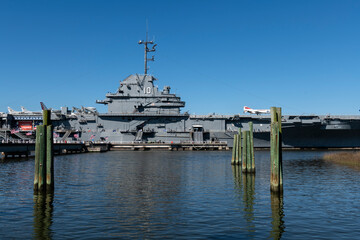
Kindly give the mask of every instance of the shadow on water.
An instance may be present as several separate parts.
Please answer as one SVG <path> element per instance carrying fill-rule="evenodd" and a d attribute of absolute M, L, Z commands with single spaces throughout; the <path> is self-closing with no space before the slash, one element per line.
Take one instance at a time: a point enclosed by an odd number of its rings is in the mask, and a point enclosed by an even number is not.
<path fill-rule="evenodd" d="M 243 206 L 244 218 L 247 224 L 246 228 L 248 233 L 253 233 L 255 230 L 255 222 L 254 208 L 255 194 L 255 174 L 251 173 L 242 173 L 241 166 L 232 166 L 232 168 L 234 179 L 235 189 L 240 196 L 242 196 L 242 202 Z M 284 215 L 283 202 L 283 196 L 277 193 L 272 193 L 269 188 L 269 192 L 271 195 L 271 210 L 272 214 L 271 218 L 272 229 L 270 232 L 270 238 L 275 239 L 281 239 L 282 234 L 285 228 L 283 219 Z"/>
<path fill-rule="evenodd" d="M 34 195 L 34 214 L 33 212 L 34 220 L 33 226 L 34 232 L 34 238 L 37 239 L 52 239 L 52 233 L 51 229 L 53 214 L 53 194 L 41 194 L 37 195 Z"/>

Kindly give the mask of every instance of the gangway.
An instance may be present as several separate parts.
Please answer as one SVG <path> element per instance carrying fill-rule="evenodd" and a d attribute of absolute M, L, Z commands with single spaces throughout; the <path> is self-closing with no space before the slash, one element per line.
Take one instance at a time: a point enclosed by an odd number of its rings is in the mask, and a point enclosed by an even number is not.
<path fill-rule="evenodd" d="M 62 136 L 61 141 L 63 141 L 68 137 L 69 137 L 72 131 L 71 130 L 67 130 L 63 137 Z"/>

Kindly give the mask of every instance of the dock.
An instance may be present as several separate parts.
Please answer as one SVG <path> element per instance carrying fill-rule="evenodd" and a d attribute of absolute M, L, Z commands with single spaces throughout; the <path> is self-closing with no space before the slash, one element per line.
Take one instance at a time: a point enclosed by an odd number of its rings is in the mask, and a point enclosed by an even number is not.
<path fill-rule="evenodd" d="M 14 142 L 0 143 L 0 152 L 5 158 L 14 157 L 27 157 L 32 156 L 34 155 L 35 147 L 35 142 L 33 141 L 28 142 L 24 142 L 18 141 L 20 142 Z M 82 153 L 87 151 L 85 144 L 81 142 L 77 143 L 68 143 L 63 142 L 59 143 L 54 143 L 54 154 L 60 155 L 58 154 L 78 153 Z"/>
<path fill-rule="evenodd" d="M 90 142 L 54 142 L 54 154 L 58 155 L 61 154 L 84 153 L 89 152 L 123 151 L 143 151 L 154 150 L 177 151 L 213 151 L 230 150 L 225 141 L 215 142 L 184 142 L 180 143 L 166 142 L 128 142 L 124 143 L 118 142 Z M 19 141 L 17 142 L 12 142 L 0 143 L 0 152 L 4 158 L 25 157 L 33 156 L 35 149 L 35 141 Z"/>
<path fill-rule="evenodd" d="M 132 150 L 136 151 L 157 150 L 182 151 L 194 151 L 199 150 L 206 151 L 225 150 L 229 150 L 228 145 L 227 147 L 227 142 L 223 141 L 221 142 L 185 142 L 177 143 L 155 142 L 151 143 L 145 142 L 118 143 L 111 143 L 110 150 Z"/>

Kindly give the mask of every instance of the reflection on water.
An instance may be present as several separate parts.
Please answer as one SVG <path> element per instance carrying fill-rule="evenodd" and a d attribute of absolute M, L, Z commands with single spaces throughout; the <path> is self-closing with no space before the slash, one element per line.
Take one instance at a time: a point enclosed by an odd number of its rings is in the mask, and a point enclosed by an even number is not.
<path fill-rule="evenodd" d="M 34 195 L 34 225 L 33 223 L 34 229 L 34 237 L 37 239 L 51 239 L 51 228 L 53 213 L 53 194 L 40 194 L 38 195 Z"/>
<path fill-rule="evenodd" d="M 254 228 L 253 219 L 254 221 L 254 204 L 255 184 L 255 174 L 251 173 L 244 173 L 242 174 L 243 186 L 243 196 L 244 206 L 245 218 L 248 225 L 249 230 Z"/>
<path fill-rule="evenodd" d="M 284 215 L 283 202 L 283 195 L 278 193 L 271 192 L 271 200 L 272 220 L 272 226 L 271 237 L 274 239 L 281 239 L 282 233 L 283 233 L 285 228 L 283 219 Z"/>
<path fill-rule="evenodd" d="M 230 165 L 231 152 L 212 151 L 206 152 L 119 152 L 115 152 L 56 156 L 55 161 L 55 191 L 53 195 L 45 195 L 33 196 L 33 180 L 34 160 L 0 162 L 0 239 L 22 238 L 27 239 L 186 239 L 194 238 L 207 239 L 354 239 L 360 236 L 360 210 L 359 206 L 360 192 L 360 172 L 351 169 L 327 163 L 321 160 L 322 151 L 301 151 L 283 152 L 283 166 L 285 183 L 283 198 L 270 193 L 270 155 L 268 151 L 255 151 L 257 174 L 242 174 L 240 167 Z"/>
<path fill-rule="evenodd" d="M 237 193 L 242 196 L 242 201 L 244 217 L 246 221 L 246 229 L 249 233 L 254 232 L 256 228 L 254 223 L 255 217 L 254 213 L 255 191 L 255 173 L 242 173 L 241 166 L 232 165 L 232 170 L 234 178 L 234 185 Z M 269 193 L 268 193 L 271 197 L 271 205 L 268 207 L 271 207 L 271 218 L 272 230 L 270 231 L 270 235 L 272 239 L 281 239 L 282 234 L 285 228 L 283 218 L 284 214 L 283 203 L 283 195 L 278 193 L 271 192 L 269 188 Z M 270 188 L 270 180 L 269 182 L 269 186 Z"/>

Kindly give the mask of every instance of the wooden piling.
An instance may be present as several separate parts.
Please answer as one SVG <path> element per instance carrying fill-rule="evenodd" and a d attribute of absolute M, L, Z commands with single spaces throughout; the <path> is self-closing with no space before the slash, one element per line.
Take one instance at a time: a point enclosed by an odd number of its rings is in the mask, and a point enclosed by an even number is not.
<path fill-rule="evenodd" d="M 247 162 L 246 166 L 247 170 L 246 172 L 250 173 L 251 171 L 252 160 L 251 145 L 250 135 L 250 131 L 246 131 L 245 134 L 246 132 L 247 147 L 246 151 L 247 157 Z"/>
<path fill-rule="evenodd" d="M 240 136 L 237 134 L 235 135 L 236 139 L 236 144 L 235 159 L 235 165 L 239 165 L 239 146 Z"/>
<path fill-rule="evenodd" d="M 249 122 L 249 134 L 250 144 L 249 148 L 250 148 L 251 155 L 250 162 L 251 160 L 250 167 L 249 171 L 253 173 L 255 172 L 255 165 L 254 148 L 253 131 L 253 122 Z"/>
<path fill-rule="evenodd" d="M 39 148 L 37 152 L 39 153 L 38 160 L 39 158 L 38 165 L 39 172 L 38 175 L 38 192 L 44 192 L 45 189 L 46 179 L 46 134 L 45 128 L 43 125 L 39 125 L 37 126 L 38 132 L 36 132 L 40 135 L 38 148 Z"/>
<path fill-rule="evenodd" d="M 52 191 L 54 187 L 54 170 L 53 147 L 53 128 L 51 124 L 51 110 L 43 110 L 43 125 L 37 125 L 36 136 L 35 159 L 34 187 L 34 193 L 44 193 L 48 191 L 48 193 Z"/>
<path fill-rule="evenodd" d="M 248 162 L 247 155 L 247 135 L 245 130 L 243 133 L 243 139 L 242 144 L 243 148 L 242 153 L 242 172 L 246 173 L 247 171 L 247 160 Z"/>
<path fill-rule="evenodd" d="M 281 108 L 271 107 L 271 134 L 270 138 L 271 142 L 270 144 L 271 150 L 271 169 L 270 188 L 272 192 L 276 192 L 281 193 L 283 192 L 282 167 L 282 142 L 281 119 Z"/>
<path fill-rule="evenodd" d="M 277 107 L 276 110 L 278 119 L 279 131 L 279 142 L 278 140 L 279 146 L 278 145 L 279 151 L 279 185 L 280 191 L 282 194 L 283 190 L 283 177 L 282 160 L 282 124 L 281 120 L 282 116 L 282 112 L 280 107 Z"/>
<path fill-rule="evenodd" d="M 35 151 L 35 162 L 34 179 L 34 193 L 36 193 L 38 192 L 39 176 L 39 167 L 40 149 L 40 137 L 39 128 L 37 128 L 36 130 L 36 134 Z"/>
<path fill-rule="evenodd" d="M 231 164 L 234 165 L 235 165 L 236 151 L 237 144 L 236 142 L 237 138 L 236 137 L 236 133 L 234 136 L 233 142 L 232 157 Z"/>
<path fill-rule="evenodd" d="M 46 131 L 46 185 L 47 193 L 48 193 L 54 189 L 54 163 L 53 144 L 53 126 L 51 125 L 46 126 L 47 130 Z"/>
<path fill-rule="evenodd" d="M 43 110 L 43 125 L 46 126 L 51 124 L 51 110 Z"/>
<path fill-rule="evenodd" d="M 239 128 L 238 133 L 238 142 L 237 140 L 238 147 L 237 145 L 238 151 L 238 160 L 237 165 L 240 165 L 242 161 L 241 159 L 242 155 L 241 152 L 242 154 L 242 139 L 241 128 Z"/>

